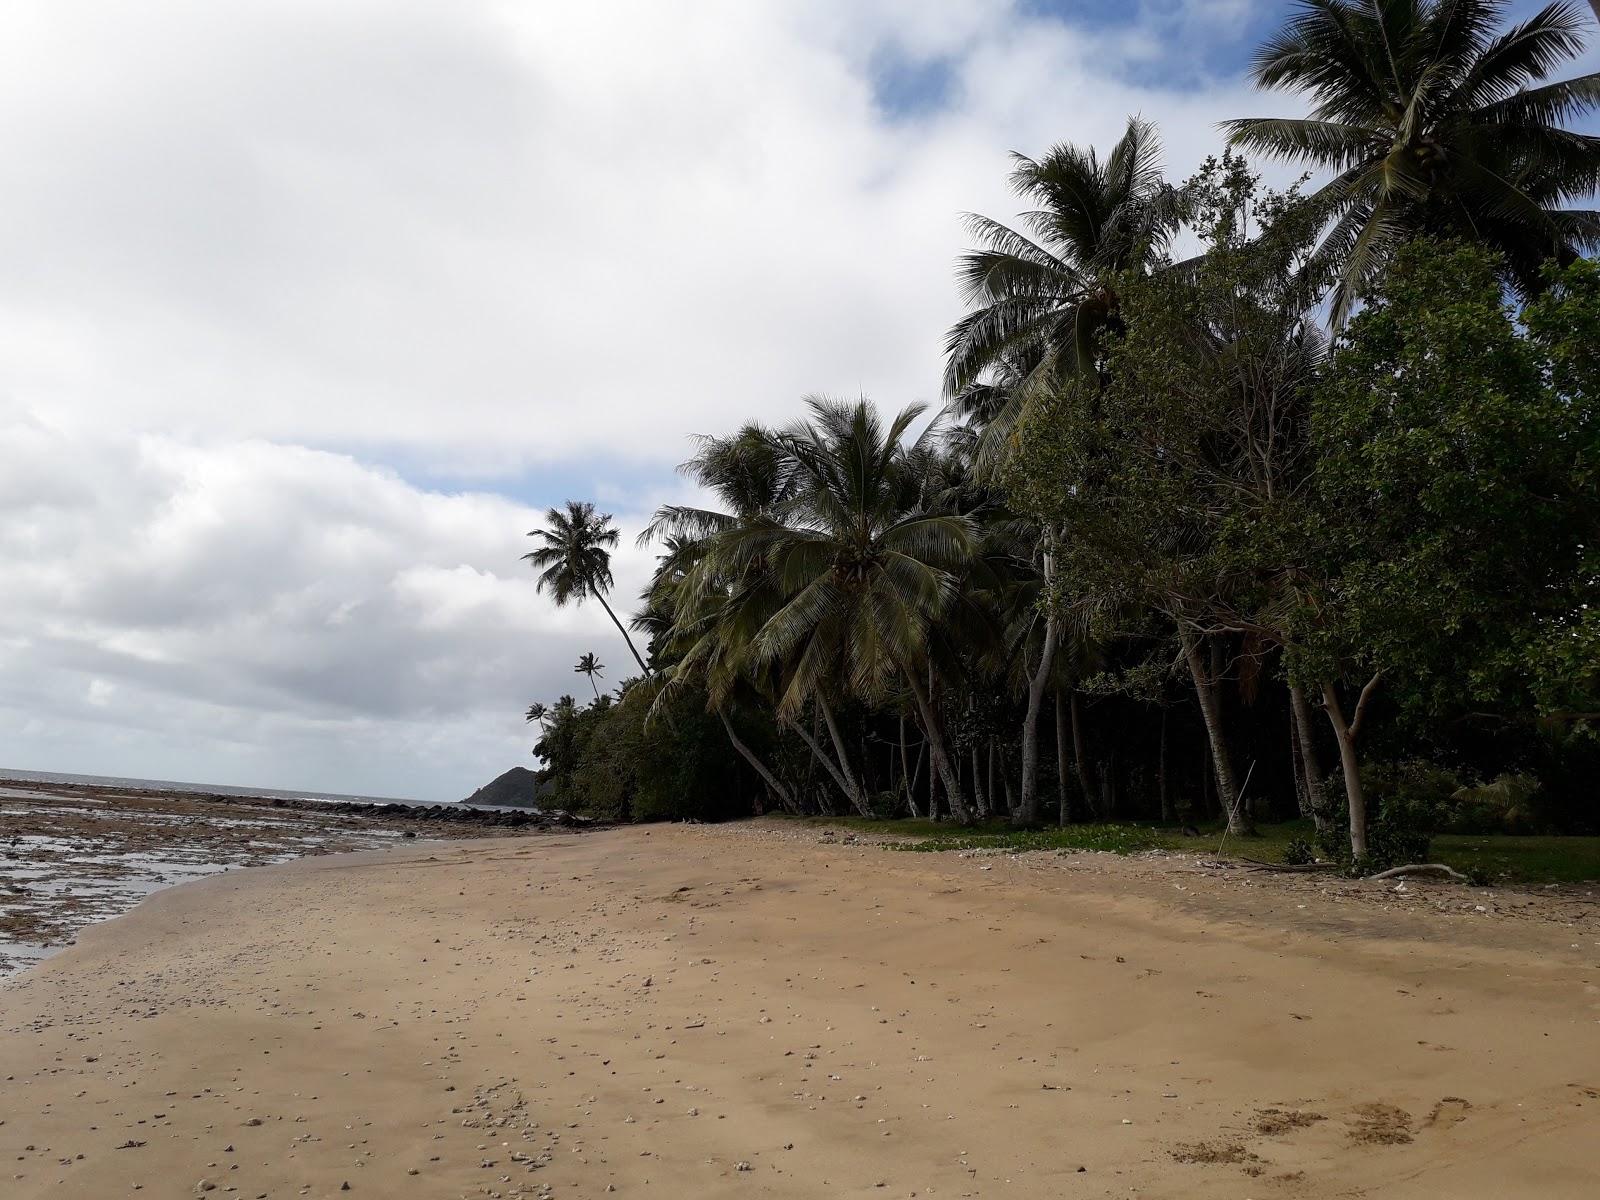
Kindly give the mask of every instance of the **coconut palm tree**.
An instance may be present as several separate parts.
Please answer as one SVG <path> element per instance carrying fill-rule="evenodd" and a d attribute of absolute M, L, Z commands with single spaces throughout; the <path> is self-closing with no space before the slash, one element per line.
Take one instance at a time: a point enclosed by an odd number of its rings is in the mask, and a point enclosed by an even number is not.
<path fill-rule="evenodd" d="M 1315 195 L 1330 224 L 1312 265 L 1333 285 L 1333 320 L 1342 325 L 1363 287 L 1375 279 L 1396 244 L 1418 235 L 1458 237 L 1484 244 L 1504 257 L 1508 284 L 1526 297 L 1539 290 L 1541 263 L 1552 257 L 1565 263 L 1600 246 L 1600 212 L 1567 206 L 1592 196 L 1600 184 L 1600 139 L 1571 131 L 1562 124 L 1600 105 L 1600 72 L 1543 84 L 1557 67 L 1582 53 L 1585 17 L 1571 0 L 1549 4 L 1525 22 L 1501 30 L 1506 0 L 1299 0 L 1297 14 L 1257 52 L 1251 74 L 1258 87 L 1300 90 L 1313 102 L 1306 119 L 1248 118 L 1225 122 L 1232 143 L 1336 173 Z"/>
<path fill-rule="evenodd" d="M 603 671 L 603 665 L 597 660 L 597 656 L 591 651 L 582 655 L 574 668 L 574 672 L 584 674 L 588 677 L 595 692 L 595 698 L 598 702 L 599 696 L 598 689 L 594 678 Z"/>
<path fill-rule="evenodd" d="M 528 536 L 542 539 L 544 546 L 521 557 L 540 571 L 537 590 L 549 593 L 558 607 L 570 602 L 581 604 L 588 596 L 596 599 L 619 630 L 642 671 L 648 677 L 653 674 L 638 652 L 624 627 L 606 601 L 605 594 L 613 585 L 609 549 L 618 543 L 621 534 L 611 525 L 611 514 L 598 514 L 591 502 L 567 500 L 565 510 L 553 507 L 546 512 L 547 527 L 530 531 Z"/>
<path fill-rule="evenodd" d="M 1103 161 L 1094 149 L 1059 143 L 1038 161 L 1018 154 L 1010 181 L 1014 192 L 1037 207 L 1022 217 L 1027 233 L 975 213 L 967 215 L 968 230 L 981 246 L 959 259 L 958 278 L 964 298 L 973 309 L 946 334 L 945 392 L 958 416 L 982 416 L 986 446 L 1005 445 L 1028 403 L 1064 377 L 1094 368 L 1097 334 L 1116 316 L 1118 276 L 1148 270 L 1159 261 L 1179 226 L 1182 196 L 1162 179 L 1159 136 L 1153 124 L 1135 117 Z"/>
<path fill-rule="evenodd" d="M 894 686 L 906 686 L 922 719 L 932 756 L 958 817 L 970 816 L 927 681 L 931 627 L 950 609 L 957 596 L 960 569 L 976 548 L 977 527 L 970 517 L 931 509 L 924 498 L 937 432 L 935 425 L 909 441 L 907 433 L 924 408 L 912 405 L 886 424 L 866 400 L 851 404 L 808 398 L 812 419 L 781 432 L 778 438 L 794 465 L 793 497 L 778 507 L 774 522 L 743 530 L 718 550 L 731 567 L 758 560 L 782 596 L 751 641 L 754 663 L 780 665 L 784 677 L 778 712 L 792 716 L 813 700 L 819 706 L 842 764 L 848 759 L 829 701 L 829 693 L 851 693 L 870 703 L 881 702 Z"/>

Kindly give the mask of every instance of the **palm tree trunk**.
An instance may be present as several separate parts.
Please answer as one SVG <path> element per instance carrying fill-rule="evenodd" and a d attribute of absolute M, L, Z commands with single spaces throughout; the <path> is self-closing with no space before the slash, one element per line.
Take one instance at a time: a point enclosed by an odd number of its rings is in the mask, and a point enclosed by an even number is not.
<path fill-rule="evenodd" d="M 958 776 L 946 748 L 942 732 L 928 692 L 915 670 L 904 670 L 905 675 L 922 718 L 932 760 L 945 789 L 953 816 L 964 824 L 972 822 L 972 812 L 961 789 Z"/>
<path fill-rule="evenodd" d="M 621 633 L 627 645 L 647 679 L 654 679 L 654 674 L 645 662 L 635 647 L 625 628 L 607 603 L 600 591 L 596 589 L 592 593 Z"/>
<path fill-rule="evenodd" d="M 738 737 L 725 711 L 719 708 L 717 712 L 729 739 L 736 750 L 760 776 L 787 811 L 795 811 L 795 804 L 792 796 L 752 750 Z"/>
<path fill-rule="evenodd" d="M 1247 835 L 1253 832 L 1249 817 L 1240 804 L 1234 771 L 1222 721 L 1220 701 L 1216 684 L 1201 655 L 1198 640 L 1192 632 L 1184 631 L 1179 634 L 1184 653 L 1196 691 L 1209 740 L 1219 799 L 1227 819 L 1228 832 L 1235 835 Z"/>
<path fill-rule="evenodd" d="M 1381 679 L 1383 672 L 1379 671 L 1367 683 L 1360 694 L 1353 719 L 1347 724 L 1333 682 L 1325 681 L 1321 684 L 1324 706 L 1337 738 L 1346 789 L 1350 820 L 1350 839 L 1352 856 L 1359 861 L 1367 856 L 1367 818 L 1363 784 L 1360 777 L 1357 741 L 1370 699 Z"/>
<path fill-rule="evenodd" d="M 1062 691 L 1058 687 L 1055 692 L 1056 751 L 1058 774 L 1058 824 L 1064 828 L 1071 820 L 1068 778 L 1068 720 Z"/>
<path fill-rule="evenodd" d="M 1039 798 L 1037 784 L 1039 716 L 1055 655 L 1057 636 L 1056 620 L 1052 614 L 1047 620 L 1044 642 L 1038 667 L 1030 681 L 1022 734 L 1020 804 L 1015 819 L 1018 824 L 1036 824 L 1039 816 Z"/>
<path fill-rule="evenodd" d="M 899 718 L 899 741 L 902 781 L 907 804 L 913 819 L 920 817 L 915 798 L 916 780 L 920 771 L 922 750 L 920 746 L 915 773 L 911 767 L 908 756 L 905 718 L 902 714 Z"/>
<path fill-rule="evenodd" d="M 814 760 L 822 765 L 848 799 L 854 802 L 855 792 L 850 779 L 827 754 L 819 743 L 818 738 L 791 719 L 786 724 L 798 735 L 811 751 Z M 824 807 L 824 813 L 829 811 Z"/>
<path fill-rule="evenodd" d="M 851 766 L 846 748 L 832 710 L 819 691 L 816 696 L 816 702 L 822 714 L 838 757 L 839 764 L 844 774 L 849 778 L 850 784 L 846 794 L 861 816 L 870 817 L 872 813 L 864 787 Z"/>

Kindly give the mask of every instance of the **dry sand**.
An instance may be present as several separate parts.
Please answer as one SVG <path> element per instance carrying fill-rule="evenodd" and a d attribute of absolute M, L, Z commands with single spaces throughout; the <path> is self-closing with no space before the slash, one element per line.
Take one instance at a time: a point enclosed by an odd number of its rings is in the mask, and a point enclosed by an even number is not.
<path fill-rule="evenodd" d="M 163 892 L 0 989 L 0 1195 L 7 1197 L 376 1197 L 1330 1197 L 1596 1197 L 1600 1190 L 1600 925 L 1582 890 L 1532 898 L 1412 886 L 1405 895 L 1210 869 L 1185 858 L 903 855 L 798 829 L 671 827 L 399 848 L 228 874 Z"/>

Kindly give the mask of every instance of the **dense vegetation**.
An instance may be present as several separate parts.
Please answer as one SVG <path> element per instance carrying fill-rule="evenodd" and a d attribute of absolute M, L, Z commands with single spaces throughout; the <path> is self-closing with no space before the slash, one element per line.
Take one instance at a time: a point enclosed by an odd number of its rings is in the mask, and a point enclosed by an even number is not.
<path fill-rule="evenodd" d="M 1016 165 L 1014 188 L 1031 206 L 1021 230 L 978 216 L 957 275 L 970 311 L 948 334 L 944 412 L 883 414 L 869 403 L 810 398 L 795 423 L 703 437 L 684 471 L 711 498 L 708 508 L 663 508 L 641 538 L 663 550 L 633 628 L 648 639 L 639 677 L 583 706 L 569 696 L 528 710 L 556 804 L 621 819 L 717 818 L 762 811 L 1043 824 L 1221 821 L 1241 835 L 1255 822 L 1307 817 L 1323 853 L 1362 869 L 1422 859 L 1435 832 L 1600 833 L 1600 615 L 1600 268 L 1600 214 L 1571 206 L 1600 186 L 1600 140 L 1568 131 L 1562 122 L 1600 105 L 1600 75 L 1541 82 L 1582 48 L 1581 11 L 1562 2 L 1507 30 L 1493 0 L 1309 0 L 1256 57 L 1255 81 L 1308 95 L 1310 118 L 1231 121 L 1229 146 L 1181 184 L 1163 178 L 1155 128 L 1137 119 L 1107 155 L 1065 144 Z M 557 603 L 605 598 L 618 531 L 588 503 L 551 511 L 532 559 Z M 1268 192 L 1234 147 L 1299 159 L 1333 174 L 1317 191 Z"/>

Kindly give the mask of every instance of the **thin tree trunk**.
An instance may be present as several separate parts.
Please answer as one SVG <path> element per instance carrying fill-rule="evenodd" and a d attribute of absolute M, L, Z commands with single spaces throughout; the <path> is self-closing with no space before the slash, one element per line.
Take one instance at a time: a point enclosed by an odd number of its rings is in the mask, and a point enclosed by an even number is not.
<path fill-rule="evenodd" d="M 625 628 L 607 603 L 603 595 L 597 589 L 591 592 L 595 597 L 621 633 L 630 651 L 648 679 L 654 679 L 654 673 L 647 665 L 635 647 Z"/>
<path fill-rule="evenodd" d="M 816 761 L 824 767 L 849 801 L 855 802 L 855 787 L 842 769 L 827 755 L 816 738 L 791 719 L 788 724 L 810 749 Z"/>
<path fill-rule="evenodd" d="M 1248 816 L 1240 803 L 1234 771 L 1222 724 L 1219 698 L 1215 681 L 1202 658 L 1197 641 L 1191 633 L 1183 632 L 1180 636 L 1201 709 L 1209 741 L 1218 794 L 1227 822 L 1228 832 L 1235 835 L 1247 835 L 1254 832 Z"/>
<path fill-rule="evenodd" d="M 1016 819 L 1019 824 L 1035 824 L 1039 818 L 1039 798 L 1037 784 L 1038 750 L 1038 721 L 1055 655 L 1058 633 L 1054 615 L 1047 618 L 1044 642 L 1038 667 L 1030 681 L 1021 741 L 1021 797 Z"/>
<path fill-rule="evenodd" d="M 1093 817 L 1095 805 L 1095 792 L 1091 784 L 1085 753 L 1080 697 L 1075 688 L 1070 694 L 1070 710 L 1076 773 L 1086 804 Z"/>
<path fill-rule="evenodd" d="M 870 817 L 872 813 L 863 785 L 851 766 L 845 745 L 831 707 L 819 691 L 816 701 L 830 734 L 841 768 L 851 785 L 846 794 L 861 816 Z"/>
<path fill-rule="evenodd" d="M 903 788 L 907 804 L 913 819 L 919 817 L 915 796 L 917 774 L 920 770 L 922 752 L 920 746 L 917 763 L 917 769 L 914 773 L 909 762 L 906 735 L 906 725 L 905 718 L 902 714 L 899 718 L 899 745 Z"/>
<path fill-rule="evenodd" d="M 786 810 L 793 811 L 795 807 L 793 797 L 759 758 L 737 735 L 726 712 L 719 708 L 717 712 L 730 741 L 738 753 L 745 759 L 764 781 Z"/>
<path fill-rule="evenodd" d="M 922 717 L 932 761 L 943 784 L 953 816 L 964 824 L 972 821 L 972 812 L 967 802 L 952 762 L 947 752 L 930 696 L 915 671 L 906 671 L 905 674 Z"/>
<path fill-rule="evenodd" d="M 1062 692 L 1058 687 L 1055 691 L 1056 751 L 1058 774 L 1058 824 L 1064 828 L 1071 820 L 1068 778 L 1068 720 Z"/>
<path fill-rule="evenodd" d="M 1019 822 L 1020 808 L 1014 797 L 1004 758 L 1003 747 L 1000 754 L 1000 779 L 1005 801 L 1007 815 L 1015 822 Z"/>
<path fill-rule="evenodd" d="M 1360 693 L 1353 719 L 1346 724 L 1335 686 L 1330 680 L 1321 683 L 1325 710 L 1334 729 L 1338 744 L 1345 783 L 1350 817 L 1350 839 L 1352 855 L 1357 861 L 1367 856 L 1367 818 L 1364 791 L 1360 775 L 1357 742 L 1369 702 L 1382 677 L 1381 670 L 1371 678 Z"/>
<path fill-rule="evenodd" d="M 1314 822 L 1319 834 L 1330 833 L 1331 827 L 1326 802 L 1322 792 L 1322 773 L 1313 741 L 1310 709 L 1304 687 L 1298 683 L 1290 686 L 1291 719 L 1295 756 L 1304 788 L 1304 811 Z"/>
<path fill-rule="evenodd" d="M 990 808 L 989 797 L 984 788 L 981 773 L 980 750 L 975 740 L 970 753 L 973 776 L 973 793 L 977 812 L 980 818 L 987 816 Z"/>

